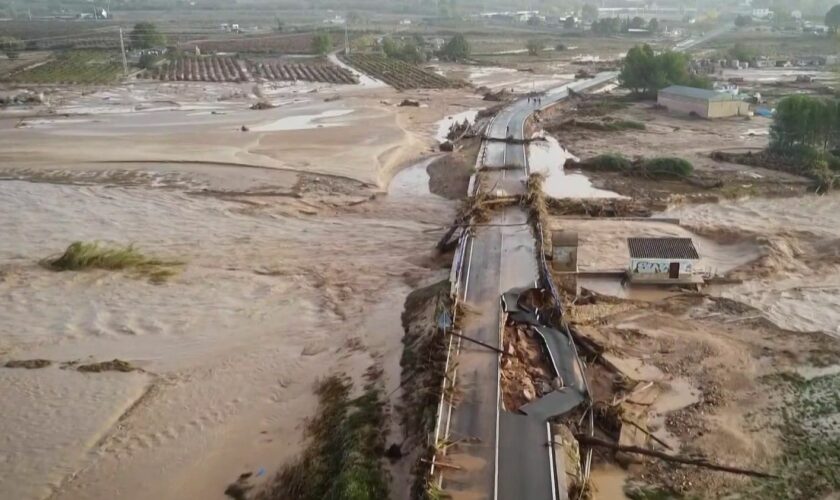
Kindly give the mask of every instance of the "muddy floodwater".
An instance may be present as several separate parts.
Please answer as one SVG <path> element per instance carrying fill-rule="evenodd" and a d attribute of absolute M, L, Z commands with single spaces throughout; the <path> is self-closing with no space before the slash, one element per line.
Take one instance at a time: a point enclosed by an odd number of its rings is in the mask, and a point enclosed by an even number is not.
<path fill-rule="evenodd" d="M 246 470 L 273 470 L 296 451 L 300 438 L 296 425 L 313 410 L 312 381 L 332 370 L 361 374 L 374 359 L 384 359 L 392 380 L 398 380 L 401 331 L 399 313 L 411 286 L 434 274 L 423 249 L 432 248 L 435 236 L 428 231 L 446 222 L 450 205 L 423 191 L 421 176 L 396 189 L 404 195 L 396 204 L 387 199 L 358 214 L 307 216 L 270 203 L 258 207 L 168 188 L 57 184 L 19 181 L 0 181 L 0 296 L 0 361 L 46 358 L 53 365 L 37 370 L 0 368 L 0 432 L 4 437 L 0 463 L 0 484 L 8 498 L 219 498 L 226 485 Z M 136 245 L 143 253 L 183 262 L 182 271 L 160 285 L 124 271 L 53 272 L 39 265 L 41 259 L 62 252 L 69 243 L 81 239 Z M 129 373 L 79 373 L 71 363 L 123 359 L 140 370 Z M 161 464 L 183 464 L 161 473 Z M 425 200 L 412 206 L 414 195 Z"/>
<path fill-rule="evenodd" d="M 548 196 L 555 198 L 615 198 L 621 196 L 614 192 L 595 188 L 586 176 L 578 172 L 566 172 L 564 166 L 567 159 L 577 159 L 570 153 L 552 136 L 545 136 L 544 140 L 531 142 L 528 147 L 528 162 L 531 173 L 541 173 L 546 177 L 542 187 Z"/>
<path fill-rule="evenodd" d="M 801 331 L 820 331 L 840 338 L 840 226 L 837 215 L 840 211 L 840 194 L 833 193 L 825 196 L 810 195 L 803 197 L 775 199 L 750 199 L 724 202 L 717 204 L 690 205 L 670 210 L 664 215 L 680 218 L 685 226 L 710 239 L 746 243 L 755 242 L 761 249 L 761 258 L 738 275 L 743 281 L 741 285 L 713 287 L 710 291 L 745 303 L 758 309 L 769 319 L 783 328 Z"/>

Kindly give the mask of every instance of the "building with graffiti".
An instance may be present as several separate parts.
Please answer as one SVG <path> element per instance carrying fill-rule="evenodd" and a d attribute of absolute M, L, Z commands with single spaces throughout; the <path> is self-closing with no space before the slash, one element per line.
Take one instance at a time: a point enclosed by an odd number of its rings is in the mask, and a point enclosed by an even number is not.
<path fill-rule="evenodd" d="M 675 238 L 671 237 L 657 238 L 636 237 L 627 239 L 630 257 L 630 265 L 628 271 L 631 282 L 641 282 L 655 284 L 667 284 L 678 283 L 691 284 L 702 283 L 702 271 L 700 267 L 700 256 L 691 238 Z"/>

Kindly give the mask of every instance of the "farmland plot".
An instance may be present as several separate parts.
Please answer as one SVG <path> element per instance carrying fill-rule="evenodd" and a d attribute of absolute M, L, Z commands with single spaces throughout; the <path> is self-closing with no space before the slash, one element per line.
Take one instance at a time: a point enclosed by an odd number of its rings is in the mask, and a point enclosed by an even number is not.
<path fill-rule="evenodd" d="M 350 71 L 328 63 L 306 64 L 296 63 L 292 64 L 272 62 L 257 62 L 224 56 L 205 56 L 201 57 L 185 56 L 169 62 L 151 73 L 151 77 L 164 81 L 244 82 L 259 80 L 280 81 L 306 81 L 345 84 L 359 83 Z"/>
<path fill-rule="evenodd" d="M 257 62 L 250 65 L 251 72 L 254 77 L 272 81 L 297 80 L 349 84 L 357 84 L 358 80 L 350 71 L 329 63 L 307 64 L 292 64 L 265 62 Z"/>
<path fill-rule="evenodd" d="M 196 47 L 203 53 L 226 52 L 234 52 L 255 54 L 259 53 L 284 54 L 313 54 L 313 48 L 312 44 L 315 33 L 276 34 L 246 36 L 232 35 L 210 39 L 184 41 L 179 43 L 179 48 L 185 51 L 194 51 Z M 332 40 L 332 44 L 335 48 L 343 44 L 343 33 L 328 33 Z"/>
<path fill-rule="evenodd" d="M 45 63 L 11 75 L 8 80 L 18 83 L 71 84 L 106 84 L 115 82 L 122 73 L 122 67 L 117 53 L 96 51 L 69 51 L 61 54 Z"/>
<path fill-rule="evenodd" d="M 340 55 L 343 61 L 365 74 L 385 82 L 398 90 L 417 89 L 433 89 L 448 88 L 460 86 L 460 82 L 451 80 L 432 72 L 423 69 L 415 65 L 394 59 L 390 59 L 379 55 L 363 54 Z"/>

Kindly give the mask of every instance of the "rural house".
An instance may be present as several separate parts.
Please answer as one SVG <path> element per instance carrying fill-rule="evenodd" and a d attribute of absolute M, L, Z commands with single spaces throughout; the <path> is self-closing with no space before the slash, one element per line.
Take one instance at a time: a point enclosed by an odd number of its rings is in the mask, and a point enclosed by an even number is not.
<path fill-rule="evenodd" d="M 718 118 L 734 116 L 746 116 L 749 112 L 749 104 L 737 97 L 729 93 L 676 85 L 662 89 L 658 93 L 657 103 L 671 111 L 693 114 L 706 118 Z"/>
<path fill-rule="evenodd" d="M 636 237 L 628 239 L 628 244 L 630 257 L 629 276 L 631 282 L 658 284 L 685 283 L 694 284 L 703 282 L 698 264 L 700 257 L 691 238 L 677 238 L 673 237 L 657 238 Z"/>

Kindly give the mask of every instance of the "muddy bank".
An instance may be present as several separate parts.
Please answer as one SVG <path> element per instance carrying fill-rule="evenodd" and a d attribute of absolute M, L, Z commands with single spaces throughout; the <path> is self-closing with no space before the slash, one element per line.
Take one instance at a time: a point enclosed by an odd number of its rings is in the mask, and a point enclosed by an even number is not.
<path fill-rule="evenodd" d="M 433 162 L 427 168 L 429 176 L 429 188 L 432 193 L 450 200 L 461 200 L 467 195 L 470 179 L 474 172 L 476 159 L 480 144 L 478 138 L 460 142 L 457 152 L 449 153 Z"/>

